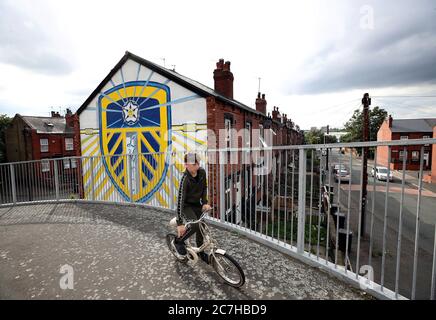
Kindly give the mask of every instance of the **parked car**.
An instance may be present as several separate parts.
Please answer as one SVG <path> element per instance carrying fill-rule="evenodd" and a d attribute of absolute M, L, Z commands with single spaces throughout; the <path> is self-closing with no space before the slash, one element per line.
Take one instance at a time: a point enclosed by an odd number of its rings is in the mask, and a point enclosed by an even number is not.
<path fill-rule="evenodd" d="M 337 164 L 334 164 L 333 167 L 333 173 L 336 174 L 340 168 L 342 170 L 347 170 L 345 166 L 346 165 L 340 164 L 341 165 Z"/>
<path fill-rule="evenodd" d="M 339 182 L 339 178 L 341 182 L 349 182 L 350 178 L 350 174 L 348 170 L 344 167 L 343 167 L 340 169 L 338 168 L 335 173 L 334 176 L 335 182 Z"/>
<path fill-rule="evenodd" d="M 384 167 L 379 167 L 378 165 L 375 169 L 374 166 L 371 171 L 371 176 L 373 177 L 375 176 L 377 180 L 383 181 L 382 180 L 386 181 L 387 180 L 388 168 Z M 389 173 L 389 181 L 393 181 L 393 175 L 391 170 Z"/>

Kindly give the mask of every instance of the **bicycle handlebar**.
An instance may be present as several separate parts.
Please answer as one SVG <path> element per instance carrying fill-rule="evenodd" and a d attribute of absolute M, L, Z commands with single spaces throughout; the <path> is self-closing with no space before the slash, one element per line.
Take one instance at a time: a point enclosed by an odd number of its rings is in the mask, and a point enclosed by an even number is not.
<path fill-rule="evenodd" d="M 198 223 L 204 219 L 211 210 L 212 212 L 212 209 L 208 209 L 210 210 L 206 210 L 202 212 L 202 214 L 198 220 L 187 222 L 185 225 L 185 227 L 188 227 L 189 225 Z"/>

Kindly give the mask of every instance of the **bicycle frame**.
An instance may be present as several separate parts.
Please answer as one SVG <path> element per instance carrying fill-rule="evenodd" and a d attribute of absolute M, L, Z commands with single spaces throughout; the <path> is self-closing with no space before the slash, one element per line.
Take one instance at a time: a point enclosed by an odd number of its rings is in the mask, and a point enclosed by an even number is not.
<path fill-rule="evenodd" d="M 198 253 L 203 252 L 207 249 L 211 249 L 211 255 L 214 256 L 216 251 L 219 251 L 222 255 L 226 252 L 221 249 L 217 249 L 217 243 L 215 239 L 211 235 L 210 229 L 208 228 L 207 224 L 203 221 L 208 212 L 206 210 L 198 220 L 189 222 L 185 224 L 186 228 L 193 224 L 199 223 L 199 229 L 203 237 L 203 243 L 200 247 L 196 247 L 190 244 L 190 240 L 189 238 L 186 245 L 186 249 L 190 254 L 187 258 L 195 263 L 196 263 L 198 259 Z"/>

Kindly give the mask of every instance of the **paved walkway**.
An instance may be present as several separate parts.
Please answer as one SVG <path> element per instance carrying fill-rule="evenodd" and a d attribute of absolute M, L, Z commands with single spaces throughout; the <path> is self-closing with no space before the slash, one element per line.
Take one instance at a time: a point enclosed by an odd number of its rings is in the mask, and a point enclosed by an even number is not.
<path fill-rule="evenodd" d="M 240 262 L 246 274 L 246 284 L 240 289 L 229 287 L 220 280 L 211 267 L 202 262 L 194 267 L 177 262 L 166 247 L 165 236 L 169 230 L 168 222 L 172 215 L 165 212 L 145 208 L 77 203 L 61 203 L 0 208 L 0 299 L 368 299 L 368 296 L 316 269 L 312 268 L 271 249 L 231 232 L 215 228 L 211 228 L 219 243 L 235 258 Z M 68 263 L 74 270 L 74 289 L 60 289 L 60 280 L 65 275 L 60 273 L 61 267 Z"/>

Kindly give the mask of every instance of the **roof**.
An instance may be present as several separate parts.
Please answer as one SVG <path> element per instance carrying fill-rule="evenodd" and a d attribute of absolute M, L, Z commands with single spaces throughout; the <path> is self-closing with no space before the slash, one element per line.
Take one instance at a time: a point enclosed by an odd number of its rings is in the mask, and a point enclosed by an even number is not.
<path fill-rule="evenodd" d="M 29 127 L 36 130 L 38 134 L 39 133 L 52 134 L 57 134 L 74 133 L 74 129 L 66 125 L 66 119 L 63 117 L 47 117 L 27 116 L 23 116 L 19 115 Z"/>
<path fill-rule="evenodd" d="M 203 97 L 213 96 L 219 100 L 247 111 L 265 117 L 266 115 L 235 100 L 225 97 L 214 90 L 198 82 L 180 74 L 175 71 L 165 68 L 138 56 L 126 51 L 125 55 L 122 58 L 80 107 L 77 111 L 77 115 L 83 112 L 86 107 L 103 88 L 106 84 L 128 59 L 130 59 L 162 75 L 184 87 L 189 89 L 194 92 Z"/>
<path fill-rule="evenodd" d="M 391 131 L 394 132 L 433 132 L 433 127 L 435 127 L 436 125 L 436 118 L 428 118 L 426 119 L 394 119 L 393 118 Z"/>

